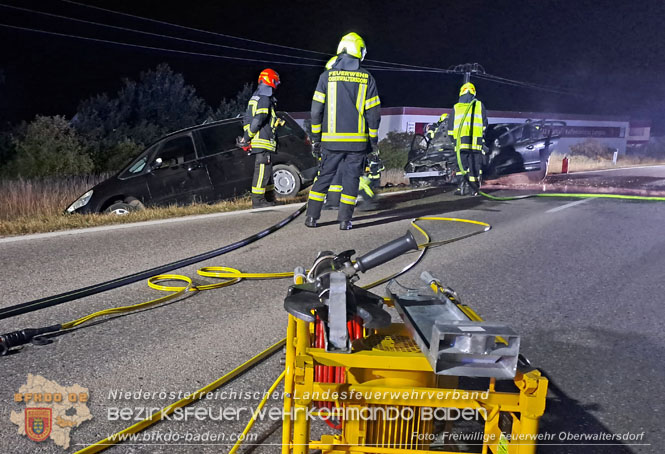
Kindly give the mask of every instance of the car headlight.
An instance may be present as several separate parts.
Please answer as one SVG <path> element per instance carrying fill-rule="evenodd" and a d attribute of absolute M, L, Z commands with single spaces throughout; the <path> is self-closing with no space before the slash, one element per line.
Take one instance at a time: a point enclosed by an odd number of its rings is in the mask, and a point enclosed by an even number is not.
<path fill-rule="evenodd" d="M 91 189 L 84 194 L 80 197 L 68 207 L 66 211 L 69 213 L 73 213 L 76 210 L 86 205 L 87 205 L 93 194 L 93 190 Z"/>

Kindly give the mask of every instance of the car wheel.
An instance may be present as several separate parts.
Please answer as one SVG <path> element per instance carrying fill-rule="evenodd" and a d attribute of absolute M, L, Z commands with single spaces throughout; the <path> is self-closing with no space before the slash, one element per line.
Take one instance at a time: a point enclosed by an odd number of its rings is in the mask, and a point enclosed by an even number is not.
<path fill-rule="evenodd" d="M 125 215 L 130 213 L 130 212 L 143 210 L 146 207 L 137 199 L 131 197 L 122 202 L 115 202 L 103 211 L 106 213 L 118 215 Z"/>
<path fill-rule="evenodd" d="M 541 150 L 540 159 L 540 169 L 536 171 L 528 172 L 527 174 L 530 182 L 540 182 L 544 180 L 547 175 L 548 170 L 550 153 L 543 153 Z"/>
<path fill-rule="evenodd" d="M 273 166 L 273 177 L 276 197 L 281 198 L 286 198 L 295 196 L 301 190 L 301 179 L 298 171 L 294 166 L 282 164 Z"/>
<path fill-rule="evenodd" d="M 132 206 L 134 211 L 140 211 L 145 209 L 146 208 L 142 202 L 137 199 L 133 197 L 129 197 L 124 201 L 131 206 Z"/>

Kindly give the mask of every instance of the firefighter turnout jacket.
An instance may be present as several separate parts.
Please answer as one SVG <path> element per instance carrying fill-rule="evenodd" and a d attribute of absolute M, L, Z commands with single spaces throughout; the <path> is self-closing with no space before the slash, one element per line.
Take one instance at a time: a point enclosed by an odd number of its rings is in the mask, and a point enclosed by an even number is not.
<path fill-rule="evenodd" d="M 468 150 L 476 152 L 482 152 L 484 143 L 483 138 L 487 124 L 487 119 L 485 109 L 483 104 L 473 96 L 465 93 L 453 107 L 453 121 L 448 120 L 449 126 L 449 133 L 455 141 L 459 139 L 461 150 Z"/>
<path fill-rule="evenodd" d="M 244 126 L 245 142 L 251 143 L 252 151 L 256 153 L 265 151 L 274 152 L 277 146 L 275 131 L 278 125 L 278 118 L 275 112 L 276 100 L 272 95 L 273 91 L 272 87 L 263 84 L 259 84 L 258 88 L 253 94 L 248 103 L 244 118 Z"/>
<path fill-rule="evenodd" d="M 369 141 L 374 148 L 378 142 L 378 129 L 380 121 L 380 101 L 375 81 L 371 74 L 359 65 L 359 60 L 342 53 L 334 63 L 332 67 L 321 74 L 313 98 L 311 110 L 311 118 L 312 138 L 314 142 L 320 142 L 327 149 L 332 150 L 365 152 Z"/>

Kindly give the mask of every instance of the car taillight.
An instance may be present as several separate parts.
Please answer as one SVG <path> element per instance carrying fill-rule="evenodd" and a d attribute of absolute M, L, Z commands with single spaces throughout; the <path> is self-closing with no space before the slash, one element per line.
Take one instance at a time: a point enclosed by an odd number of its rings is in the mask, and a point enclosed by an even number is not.
<path fill-rule="evenodd" d="M 305 140 L 306 145 L 311 145 L 312 142 L 311 141 L 309 137 L 306 137 Z"/>

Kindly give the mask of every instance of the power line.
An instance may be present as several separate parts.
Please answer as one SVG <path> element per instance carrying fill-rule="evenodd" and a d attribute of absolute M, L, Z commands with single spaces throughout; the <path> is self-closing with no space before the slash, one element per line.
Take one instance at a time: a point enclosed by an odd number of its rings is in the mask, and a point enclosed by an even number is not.
<path fill-rule="evenodd" d="M 52 17 L 65 20 L 118 30 L 131 32 L 146 35 L 174 40 L 191 43 L 242 51 L 284 57 L 308 60 L 324 63 L 324 60 L 316 58 L 306 57 L 256 50 L 239 47 L 201 41 L 156 33 L 119 26 L 107 24 L 81 19 L 40 11 L 0 3 L 0 7 L 8 8 L 30 13 Z"/>
<path fill-rule="evenodd" d="M 241 51 L 288 58 L 292 58 L 317 62 L 319 64 L 312 64 L 248 58 L 198 52 L 185 51 L 167 48 L 135 44 L 36 29 L 2 24 L 0 26 L 33 32 L 131 47 L 158 51 L 251 62 L 258 62 L 298 66 L 319 67 L 323 61 L 315 58 L 264 51 L 190 39 L 108 24 L 71 17 L 4 4 L 0 4 L 3 7 L 30 13 L 102 27 L 184 42 Z M 271 43 L 203 30 L 125 13 L 94 6 L 82 4 L 71 0 L 60 0 L 67 3 L 146 21 L 183 29 L 270 46 L 284 48 L 301 52 L 309 52 L 324 55 L 326 53 Z M 367 59 L 366 62 L 383 64 L 388 66 L 365 65 L 366 68 L 375 71 L 414 72 L 423 72 L 447 74 L 461 74 L 465 72 L 468 65 L 458 65 L 447 69 Z M 563 89 L 510 79 L 485 73 L 480 65 L 474 64 L 481 69 L 472 71 L 474 76 L 481 79 L 506 85 L 533 89 L 566 95 L 582 96 L 574 92 Z"/>
<path fill-rule="evenodd" d="M 91 37 L 51 31 L 0 23 L 0 27 L 2 27 L 24 31 L 83 40 L 136 48 L 170 53 L 224 59 L 252 62 L 271 63 L 271 64 L 299 66 L 321 68 L 321 64 L 316 64 L 260 59 L 205 53 L 180 50 L 161 47 L 143 45 Z M 364 66 L 374 71 L 422 72 L 427 70 L 420 70 L 404 68 L 392 68 L 384 67 Z"/>
<path fill-rule="evenodd" d="M 215 58 L 228 59 L 244 61 L 269 63 L 289 65 L 315 67 L 320 68 L 321 64 L 315 64 L 292 62 L 277 61 L 239 57 L 227 56 L 222 55 L 187 51 L 159 47 L 142 45 L 116 41 L 70 34 L 18 26 L 8 24 L 0 23 L 0 27 L 51 35 L 71 38 L 104 43 L 144 49 L 182 54 Z"/>
<path fill-rule="evenodd" d="M 546 91 L 558 94 L 576 96 L 582 96 L 584 95 L 569 90 L 526 82 L 519 81 L 485 73 L 483 74 L 475 74 L 475 77 L 502 84 L 533 89 L 537 90 Z"/>
<path fill-rule="evenodd" d="M 302 52 L 314 53 L 316 54 L 330 56 L 328 53 L 272 43 L 235 36 L 181 25 L 159 20 L 108 9 L 91 5 L 82 4 L 72 0 L 60 0 L 60 1 L 78 6 L 102 11 L 108 13 L 119 15 L 136 19 L 196 32 L 203 33 L 226 38 L 240 40 L 257 44 L 277 47 Z M 367 62 L 410 68 L 415 68 L 425 70 L 431 70 L 432 72 L 451 73 L 456 73 L 446 69 L 392 62 L 378 60 L 366 59 Z"/>
<path fill-rule="evenodd" d="M 155 23 L 197 32 L 250 42 L 258 44 L 266 45 L 304 52 L 308 52 L 323 55 L 330 55 L 323 52 L 304 49 L 288 46 L 276 44 L 245 38 L 204 30 L 194 28 L 150 18 L 143 17 L 118 11 L 107 9 L 101 7 L 79 3 L 71 0 L 60 0 L 60 1 L 82 7 L 103 11 L 109 13 L 115 14 Z"/>

